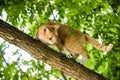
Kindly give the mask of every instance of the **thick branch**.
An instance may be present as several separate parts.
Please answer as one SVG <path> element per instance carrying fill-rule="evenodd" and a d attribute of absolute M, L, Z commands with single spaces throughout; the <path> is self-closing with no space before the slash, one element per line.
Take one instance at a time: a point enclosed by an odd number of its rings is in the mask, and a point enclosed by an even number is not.
<path fill-rule="evenodd" d="M 15 45 L 26 51 L 30 54 L 36 58 L 41 60 L 46 63 L 63 72 L 69 75 L 78 80 L 105 80 L 105 78 L 98 74 L 86 68 L 78 63 L 72 59 L 70 59 L 66 57 L 62 54 L 55 51 L 51 49 L 39 41 L 36 40 L 22 32 L 16 28 L 1 20 L 0 21 L 0 37 L 1 37 L 6 40 Z"/>

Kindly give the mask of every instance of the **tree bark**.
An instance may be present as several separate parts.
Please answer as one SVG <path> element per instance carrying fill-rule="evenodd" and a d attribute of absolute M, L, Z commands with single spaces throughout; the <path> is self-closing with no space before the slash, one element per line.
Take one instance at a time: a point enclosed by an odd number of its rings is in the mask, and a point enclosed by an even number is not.
<path fill-rule="evenodd" d="M 30 54 L 36 58 L 43 61 L 44 62 L 61 71 L 71 76 L 77 80 L 105 80 L 107 79 L 102 76 L 98 74 L 93 71 L 86 68 L 82 65 L 78 63 L 73 59 L 67 58 L 65 55 L 55 51 L 54 50 L 50 48 L 46 45 L 39 41 L 34 39 L 21 31 L 7 23 L 1 20 L 0 21 L 0 37 L 1 37 L 6 40 L 12 44 L 13 44 L 28 52 Z"/>

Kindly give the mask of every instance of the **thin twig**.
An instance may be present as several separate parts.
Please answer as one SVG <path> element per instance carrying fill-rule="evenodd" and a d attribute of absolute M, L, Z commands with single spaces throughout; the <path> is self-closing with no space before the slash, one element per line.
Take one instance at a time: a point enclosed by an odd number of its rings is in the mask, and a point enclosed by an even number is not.
<path fill-rule="evenodd" d="M 63 76 L 64 80 L 68 80 L 67 79 L 64 73 L 62 71 L 61 74 Z"/>
<path fill-rule="evenodd" d="M 52 7 L 50 1 L 49 2 L 49 7 L 53 16 L 55 22 L 57 22 L 57 21 L 54 15 Z"/>

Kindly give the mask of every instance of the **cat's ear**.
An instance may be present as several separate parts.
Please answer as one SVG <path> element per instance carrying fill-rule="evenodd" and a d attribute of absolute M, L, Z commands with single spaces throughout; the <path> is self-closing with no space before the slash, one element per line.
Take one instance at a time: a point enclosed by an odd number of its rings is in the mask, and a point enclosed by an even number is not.
<path fill-rule="evenodd" d="M 60 24 L 53 22 L 49 22 L 45 24 L 55 29 L 58 29 L 60 26 Z"/>
<path fill-rule="evenodd" d="M 53 26 L 55 27 L 53 28 L 58 29 L 60 26 L 60 24 L 57 24 Z"/>
<path fill-rule="evenodd" d="M 45 27 L 44 30 L 44 34 L 47 33 L 49 33 L 49 29 Z"/>

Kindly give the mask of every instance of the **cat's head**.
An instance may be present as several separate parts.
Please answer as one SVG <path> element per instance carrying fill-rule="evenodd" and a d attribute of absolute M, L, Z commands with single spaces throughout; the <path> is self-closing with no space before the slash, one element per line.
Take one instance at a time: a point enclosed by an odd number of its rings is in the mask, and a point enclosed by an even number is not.
<path fill-rule="evenodd" d="M 38 30 L 36 35 L 37 37 L 37 39 L 41 40 L 43 43 L 48 44 L 55 44 L 57 41 L 57 34 L 58 36 L 57 31 L 57 27 L 56 26 L 58 25 L 52 24 L 47 23 L 42 25 L 38 28 Z"/>

